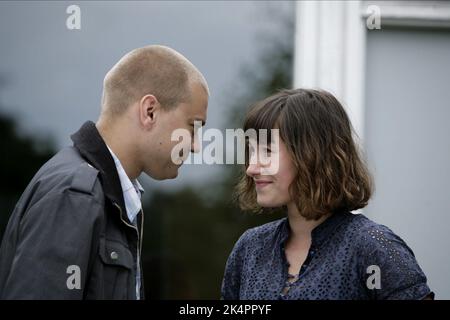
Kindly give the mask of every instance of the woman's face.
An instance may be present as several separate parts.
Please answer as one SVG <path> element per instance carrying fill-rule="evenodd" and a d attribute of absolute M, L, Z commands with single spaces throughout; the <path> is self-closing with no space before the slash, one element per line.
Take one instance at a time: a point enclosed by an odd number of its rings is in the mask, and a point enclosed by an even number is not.
<path fill-rule="evenodd" d="M 249 164 L 247 168 L 246 173 L 249 177 L 253 178 L 257 196 L 257 202 L 260 207 L 278 207 L 286 205 L 292 201 L 289 191 L 289 187 L 296 176 L 297 171 L 285 145 L 281 139 L 279 139 L 279 147 L 272 150 L 266 146 L 259 145 L 256 147 L 256 143 L 250 143 Z M 270 166 L 265 159 L 265 150 L 267 150 L 267 154 L 272 160 L 275 159 L 278 161 L 278 171 L 266 170 Z"/>

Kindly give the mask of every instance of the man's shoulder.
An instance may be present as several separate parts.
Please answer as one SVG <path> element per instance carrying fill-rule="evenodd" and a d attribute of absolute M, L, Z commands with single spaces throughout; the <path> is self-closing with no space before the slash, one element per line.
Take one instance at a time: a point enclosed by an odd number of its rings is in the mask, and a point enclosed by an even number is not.
<path fill-rule="evenodd" d="M 84 160 L 81 156 L 77 155 L 77 151 L 69 147 L 61 150 L 41 167 L 28 185 L 18 202 L 12 214 L 15 218 L 16 224 L 26 218 L 30 221 L 42 221 L 42 219 L 49 219 L 56 214 L 60 217 L 75 217 L 63 213 L 71 211 L 77 213 L 75 216 L 84 217 L 87 215 L 90 219 L 82 220 L 87 223 L 91 222 L 100 217 L 104 207 L 104 195 L 103 188 L 100 182 L 99 171 Z M 99 214 L 90 214 L 94 212 Z M 12 224 L 11 228 L 15 228 Z"/>
<path fill-rule="evenodd" d="M 99 177 L 99 170 L 95 168 L 84 159 L 83 159 L 75 147 L 65 147 L 56 154 L 42 166 L 30 183 L 29 188 L 40 194 L 59 193 L 65 192 L 69 190 L 92 196 L 102 196 L 102 189 Z"/>

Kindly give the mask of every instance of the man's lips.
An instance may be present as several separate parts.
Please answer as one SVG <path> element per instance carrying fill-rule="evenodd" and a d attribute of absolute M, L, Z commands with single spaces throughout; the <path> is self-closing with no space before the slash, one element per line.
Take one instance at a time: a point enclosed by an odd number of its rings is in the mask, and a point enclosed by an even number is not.
<path fill-rule="evenodd" d="M 272 181 L 262 180 L 255 180 L 255 184 L 257 188 L 261 188 L 266 186 L 272 183 Z"/>

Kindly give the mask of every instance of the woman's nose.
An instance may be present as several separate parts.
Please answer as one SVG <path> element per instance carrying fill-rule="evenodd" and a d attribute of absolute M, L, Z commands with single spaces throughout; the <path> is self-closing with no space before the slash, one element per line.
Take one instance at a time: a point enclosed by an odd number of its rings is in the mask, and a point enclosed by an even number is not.
<path fill-rule="evenodd" d="M 247 168 L 246 170 L 246 174 L 251 177 L 255 176 L 260 174 L 260 167 L 258 163 L 250 163 Z"/>

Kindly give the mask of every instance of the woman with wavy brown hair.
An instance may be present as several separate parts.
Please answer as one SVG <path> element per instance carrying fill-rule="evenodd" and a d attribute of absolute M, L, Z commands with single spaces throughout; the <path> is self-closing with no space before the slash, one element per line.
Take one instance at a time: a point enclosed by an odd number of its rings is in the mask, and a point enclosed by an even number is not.
<path fill-rule="evenodd" d="M 272 129 L 276 130 L 280 139 L 278 144 L 266 143 L 256 135 L 255 141 L 248 139 L 245 170 L 236 188 L 236 199 L 242 209 L 260 212 L 271 210 L 285 210 L 287 217 L 246 231 L 236 243 L 227 261 L 221 293 L 223 299 L 416 299 L 435 298 L 427 285 L 427 279 L 417 262 L 412 251 L 403 240 L 387 227 L 374 222 L 362 214 L 355 214 L 351 212 L 366 206 L 373 192 L 372 179 L 355 143 L 350 121 L 344 109 L 337 99 L 327 91 L 298 89 L 294 90 L 283 90 L 255 104 L 247 114 L 244 124 L 244 130 L 268 130 L 269 141 L 275 141 Z M 264 154 L 277 163 L 277 171 L 266 170 L 270 163 L 261 161 Z"/>

